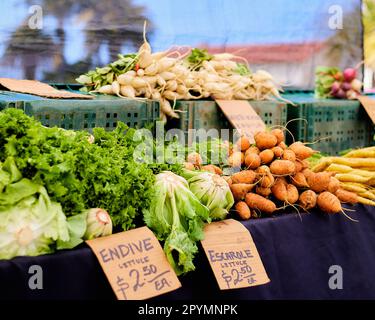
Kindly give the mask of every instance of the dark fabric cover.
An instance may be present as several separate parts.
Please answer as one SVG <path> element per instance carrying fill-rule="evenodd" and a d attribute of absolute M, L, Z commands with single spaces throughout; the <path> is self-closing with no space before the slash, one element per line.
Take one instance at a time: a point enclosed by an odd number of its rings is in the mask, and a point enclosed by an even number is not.
<path fill-rule="evenodd" d="M 243 289 L 224 291 L 219 290 L 206 258 L 202 252 L 195 261 L 197 270 L 181 278 L 182 288 L 154 299 L 159 300 L 198 299 L 240 299 L 244 300 L 263 299 L 375 299 L 375 278 L 373 274 L 375 269 L 375 208 L 365 207 L 360 205 L 355 207 L 355 212 L 347 212 L 351 217 L 357 219 L 358 223 L 352 222 L 341 214 L 327 215 L 317 212 L 302 215 L 302 221 L 296 213 L 267 219 L 247 221 L 243 223 L 251 232 L 271 282 L 265 285 Z M 78 249 L 37 257 L 21 257 L 6 261 L 0 261 L 0 299 L 115 299 L 114 295 L 96 259 L 88 247 L 84 246 Z M 30 290 L 28 286 L 29 266 L 39 264 L 43 269 L 43 290 Z M 343 271 L 343 290 L 330 290 L 328 282 L 331 275 L 328 271 L 331 265 L 340 265 Z"/>

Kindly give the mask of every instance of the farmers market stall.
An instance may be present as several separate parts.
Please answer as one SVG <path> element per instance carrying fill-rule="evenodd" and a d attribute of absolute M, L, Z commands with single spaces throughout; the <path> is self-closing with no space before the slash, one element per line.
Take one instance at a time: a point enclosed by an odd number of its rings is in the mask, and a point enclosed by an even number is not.
<path fill-rule="evenodd" d="M 302 220 L 295 214 L 272 218 L 244 221 L 244 226 L 251 232 L 271 282 L 265 285 L 242 289 L 220 291 L 204 253 L 198 255 L 196 261 L 197 270 L 180 278 L 183 287 L 175 291 L 159 297 L 155 300 L 202 299 L 231 299 L 235 300 L 280 299 L 375 299 L 375 280 L 373 276 L 375 265 L 375 208 L 357 204 L 351 216 L 360 222 L 353 222 L 340 215 L 324 215 L 320 212 L 315 211 L 310 214 L 302 214 Z M 88 247 L 84 246 L 73 250 L 60 252 L 55 254 L 36 257 L 20 257 L 7 261 L 0 261 L 0 280 L 1 286 L 0 299 L 115 299 L 115 296 L 102 271 L 96 258 Z M 31 265 L 41 265 L 44 273 L 43 290 L 31 290 L 28 286 L 30 275 L 28 271 Z M 329 280 L 334 274 L 329 272 L 331 266 L 341 266 L 343 273 L 343 289 L 330 289 Z"/>
<path fill-rule="evenodd" d="M 315 97 L 281 96 L 282 86 L 268 71 L 251 69 L 246 58 L 227 52 L 210 52 L 205 48 L 174 47 L 158 52 L 153 51 L 147 39 L 145 21 L 143 32 L 143 42 L 136 53 L 119 54 L 115 61 L 82 74 L 76 80 L 80 85 L 49 85 L 37 81 L 0 78 L 0 86 L 5 89 L 0 99 L 0 162 L 0 280 L 5 289 L 0 298 L 61 299 L 117 298 L 122 300 L 222 298 L 235 299 L 366 298 L 375 296 L 370 272 L 375 261 L 372 255 L 375 232 L 375 159 L 371 119 L 375 124 L 374 101 L 361 95 L 362 83 L 358 78 L 360 65 L 345 69 L 326 67 L 317 67 Z M 302 119 L 308 122 L 309 128 L 287 125 Z M 370 117 L 363 122 L 361 102 Z M 329 130 L 324 120 L 338 130 L 337 135 Z M 224 137 L 221 128 L 231 132 Z M 322 109 L 315 104 L 319 101 L 324 103 Z"/>

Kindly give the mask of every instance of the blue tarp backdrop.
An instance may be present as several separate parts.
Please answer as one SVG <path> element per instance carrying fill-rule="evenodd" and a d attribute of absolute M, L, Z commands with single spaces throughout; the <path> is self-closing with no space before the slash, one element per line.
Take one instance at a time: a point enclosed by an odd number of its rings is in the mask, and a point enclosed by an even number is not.
<path fill-rule="evenodd" d="M 355 0 L 251 0 L 195 0 L 185 1 L 163 0 L 110 0 L 106 1 L 88 0 L 6 0 L 0 2 L 0 8 L 3 15 L 0 24 L 0 76 L 21 78 L 35 78 L 47 81 L 72 81 L 79 74 L 93 67 L 103 65 L 116 58 L 117 53 L 135 52 L 142 41 L 143 20 L 148 20 L 148 37 L 154 51 L 164 50 L 176 45 L 181 46 L 204 47 L 213 52 L 223 51 L 234 52 L 246 58 L 253 70 L 261 68 L 271 71 L 282 84 L 300 88 L 313 88 L 313 75 L 316 65 L 338 65 L 342 67 L 354 65 L 363 60 L 361 12 L 361 0 Z M 42 22 L 41 29 L 30 29 L 30 22 L 35 22 L 35 16 L 41 12 Z"/>

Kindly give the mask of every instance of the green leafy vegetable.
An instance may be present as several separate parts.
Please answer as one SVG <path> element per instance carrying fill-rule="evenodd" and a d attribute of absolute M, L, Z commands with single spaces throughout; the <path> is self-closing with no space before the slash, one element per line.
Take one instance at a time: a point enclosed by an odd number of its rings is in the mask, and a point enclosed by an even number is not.
<path fill-rule="evenodd" d="M 86 219 L 87 227 L 84 236 L 85 239 L 89 240 L 103 236 L 107 236 L 112 234 L 112 223 L 111 219 L 109 215 L 105 210 L 97 208 L 93 208 L 86 212 Z"/>
<path fill-rule="evenodd" d="M 194 69 L 199 69 L 204 61 L 209 61 L 214 57 L 208 53 L 206 49 L 202 49 L 194 48 L 193 50 L 192 48 L 191 54 L 187 57 L 187 61 L 192 65 Z"/>
<path fill-rule="evenodd" d="M 190 189 L 201 202 L 203 204 L 209 208 L 210 212 L 210 218 L 214 220 L 222 220 L 227 216 L 228 212 L 234 203 L 234 198 L 227 182 L 221 177 L 219 175 L 208 172 L 204 172 L 184 170 L 183 175 L 188 181 Z"/>
<path fill-rule="evenodd" d="M 79 214 L 89 208 L 102 208 L 110 214 L 114 226 L 120 227 L 125 230 L 135 227 L 135 219 L 142 216 L 142 209 L 149 206 L 152 194 L 151 190 L 155 181 L 153 173 L 162 170 L 180 170 L 181 165 L 175 164 L 150 164 L 133 161 L 133 152 L 140 142 L 134 139 L 135 129 L 130 129 L 124 124 L 119 122 L 117 127 L 113 132 L 108 132 L 101 128 L 96 128 L 93 133 L 95 143 L 90 143 L 89 134 L 85 132 L 76 132 L 55 128 L 45 128 L 38 121 L 25 115 L 21 110 L 7 109 L 0 113 L 0 161 L 4 161 L 10 156 L 14 158 L 17 167 L 23 177 L 29 179 L 36 184 L 45 187 L 52 201 L 61 203 L 64 213 L 68 216 Z"/>
<path fill-rule="evenodd" d="M 194 270 L 193 259 L 198 250 L 196 242 L 203 239 L 203 224 L 210 221 L 208 208 L 202 204 L 190 190 L 187 181 L 183 178 L 171 172 L 162 172 L 156 176 L 156 181 L 153 190 L 153 197 L 149 209 L 144 209 L 144 221 L 155 233 L 159 240 L 164 241 L 164 250 L 169 261 L 178 275 Z"/>
<path fill-rule="evenodd" d="M 54 252 L 56 241 L 68 242 L 70 239 L 68 223 L 60 205 L 51 201 L 45 188 L 25 178 L 20 179 L 19 174 L 15 175 L 8 169 L 17 170 L 14 159 L 9 158 L 6 165 L 2 166 L 1 170 L 1 182 L 4 187 L 3 191 L 0 195 L 0 259 L 9 259 L 14 257 L 27 255 L 32 256 Z"/>
<path fill-rule="evenodd" d="M 87 73 L 80 76 L 76 79 L 77 82 L 85 86 L 80 91 L 88 92 L 99 88 L 105 85 L 110 84 L 114 81 L 115 77 L 116 76 L 124 73 L 135 68 L 138 58 L 137 54 L 128 54 L 126 55 L 118 54 L 119 59 L 107 65 L 107 66 L 88 71 Z"/>
<path fill-rule="evenodd" d="M 69 239 L 68 241 L 64 241 L 59 239 L 57 242 L 57 249 L 60 250 L 67 249 L 71 249 L 77 246 L 83 242 L 84 235 L 87 229 L 86 213 L 81 213 L 83 214 L 79 214 L 72 216 L 68 217 L 67 220 L 69 235 Z"/>
<path fill-rule="evenodd" d="M 237 67 L 233 70 L 234 72 L 239 74 L 243 76 L 246 76 L 251 74 L 251 71 L 248 66 L 243 63 L 237 63 Z"/>

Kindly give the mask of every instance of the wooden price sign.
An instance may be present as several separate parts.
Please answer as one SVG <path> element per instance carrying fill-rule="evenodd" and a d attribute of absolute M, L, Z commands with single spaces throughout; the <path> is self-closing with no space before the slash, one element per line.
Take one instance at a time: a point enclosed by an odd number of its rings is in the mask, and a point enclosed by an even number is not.
<path fill-rule="evenodd" d="M 168 262 L 159 242 L 150 229 L 144 227 L 88 241 L 87 242 L 95 254 L 111 286 L 119 300 L 139 300 L 151 298 L 174 290 L 182 286 L 181 285 L 174 271 Z"/>
<path fill-rule="evenodd" d="M 266 127 L 263 121 L 260 117 L 255 111 L 247 100 L 216 100 L 216 102 L 219 106 L 223 112 L 226 117 L 233 126 L 233 127 L 239 131 L 240 135 L 244 134 L 249 138 L 252 143 L 254 143 L 253 137 L 256 132 L 260 131 L 264 131 Z"/>
<path fill-rule="evenodd" d="M 371 119 L 374 124 L 375 124 L 375 100 L 365 96 L 359 96 L 358 99 L 361 103 L 367 113 Z"/>
<path fill-rule="evenodd" d="M 270 282 L 250 233 L 240 222 L 232 219 L 207 224 L 204 231 L 205 237 L 201 242 L 219 286 L 221 290 L 241 288 L 261 285 Z"/>

